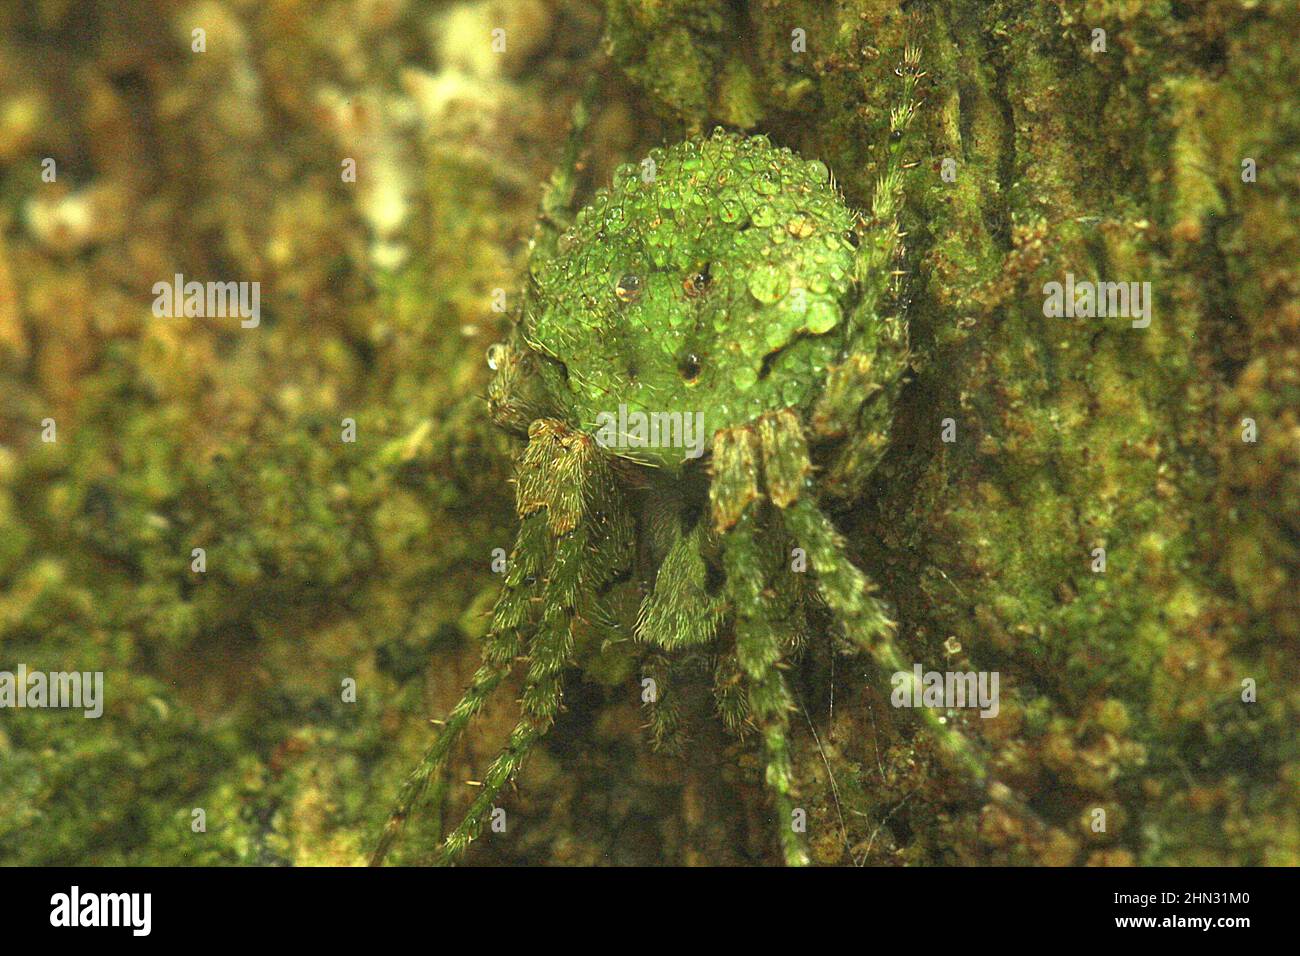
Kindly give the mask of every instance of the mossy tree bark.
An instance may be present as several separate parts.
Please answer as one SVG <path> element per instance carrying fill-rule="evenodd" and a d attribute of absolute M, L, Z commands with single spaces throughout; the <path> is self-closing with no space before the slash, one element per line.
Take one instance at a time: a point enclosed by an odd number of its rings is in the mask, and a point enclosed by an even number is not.
<path fill-rule="evenodd" d="M 587 179 L 714 123 L 759 133 L 826 163 L 852 203 L 867 208 L 905 44 L 920 45 L 927 74 L 913 141 L 899 303 L 909 314 L 914 361 L 883 464 L 835 518 L 896 613 L 902 646 L 925 669 L 999 672 L 999 716 L 952 715 L 1047 827 L 990 804 L 949 765 L 910 715 L 891 706 L 887 675 L 816 640 L 794 676 L 797 788 L 817 860 L 874 864 L 972 862 L 1298 863 L 1297 748 L 1300 526 L 1299 114 L 1291 71 L 1300 54 L 1300 20 L 1293 2 L 942 0 L 606 0 L 536 0 L 316 7 L 211 4 L 207 54 L 193 55 L 188 7 L 98 2 L 0 9 L 0 638 L 9 663 L 106 671 L 109 697 L 102 721 L 11 713 L 0 730 L 0 850 L 8 863 L 360 863 L 371 849 L 398 785 L 469 678 L 498 579 L 487 568 L 513 535 L 508 442 L 486 420 L 484 350 L 502 334 L 493 291 L 517 289 L 540 184 L 561 154 L 568 103 L 594 69 L 612 79 L 589 138 Z M 754 742 L 734 744 L 713 717 L 707 685 L 682 716 L 697 741 L 683 759 L 647 755 L 631 658 L 584 643 L 559 722 L 509 798 L 511 839 L 481 842 L 471 862 L 740 862 L 778 859 Z M 150 314 L 151 283 L 177 274 L 261 281 L 265 321 L 258 327 Z M 1045 283 L 1150 282 L 1152 320 L 1045 316 Z M 517 715 L 503 692 L 448 770 L 451 821 Z M 394 859 L 425 860 L 443 822 L 426 806 Z M 499 24 L 511 39 L 503 57 L 483 47 Z M 43 158 L 58 157 L 58 183 L 36 183 Z M 341 677 L 357 679 L 356 706 L 340 701 Z M 340 157 L 358 158 L 358 180 L 339 179 Z M 339 440 L 342 418 L 355 418 L 357 442 Z M 192 831 L 193 809 L 207 810 L 207 833 Z"/>
<path fill-rule="evenodd" d="M 754 2 L 710 13 L 711 4 L 611 2 L 612 51 L 628 74 L 684 130 L 720 122 L 744 126 L 828 163 L 850 198 L 866 207 L 904 44 L 920 44 L 927 74 L 916 136 L 900 306 L 907 305 L 915 358 L 885 462 L 842 522 L 897 611 L 903 642 L 926 669 L 999 671 L 1003 706 L 998 718 L 958 720 L 986 748 L 1001 779 L 1028 797 L 1047 832 L 972 798 L 892 709 L 879 679 L 839 678 L 834 718 L 803 756 L 804 794 L 825 793 L 829 770 L 840 792 L 814 815 L 822 859 L 1186 863 L 1295 862 L 1300 845 L 1296 822 L 1297 598 L 1300 408 L 1297 206 L 1300 115 L 1288 66 L 1300 51 L 1300 18 L 1290 3 L 876 3 Z M 1150 283 L 1150 318 L 1047 316 L 1045 284 L 1073 281 Z"/>

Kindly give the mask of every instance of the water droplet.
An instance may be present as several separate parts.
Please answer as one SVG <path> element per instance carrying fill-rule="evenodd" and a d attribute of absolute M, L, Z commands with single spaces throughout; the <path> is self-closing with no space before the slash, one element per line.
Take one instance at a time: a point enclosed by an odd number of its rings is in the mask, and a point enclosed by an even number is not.
<path fill-rule="evenodd" d="M 746 391 L 752 387 L 758 380 L 758 374 L 756 370 L 748 366 L 743 366 L 735 371 L 733 375 L 733 385 L 740 391 Z"/>
<path fill-rule="evenodd" d="M 688 296 L 695 297 L 702 295 L 708 290 L 711 282 L 710 265 L 706 263 L 700 267 L 689 271 L 683 282 L 683 289 Z"/>
<path fill-rule="evenodd" d="M 805 320 L 806 329 L 815 334 L 824 333 L 834 328 L 840 322 L 840 314 L 836 305 L 826 300 L 815 300 L 808 305 Z"/>
<path fill-rule="evenodd" d="M 789 279 L 784 273 L 769 265 L 760 267 L 749 277 L 748 288 L 752 295 L 760 302 L 767 304 L 775 303 L 785 294 L 789 285 Z"/>
<path fill-rule="evenodd" d="M 755 191 L 762 195 L 770 196 L 777 194 L 780 190 L 780 184 L 777 178 L 769 171 L 764 171 L 756 180 L 754 184 Z"/>

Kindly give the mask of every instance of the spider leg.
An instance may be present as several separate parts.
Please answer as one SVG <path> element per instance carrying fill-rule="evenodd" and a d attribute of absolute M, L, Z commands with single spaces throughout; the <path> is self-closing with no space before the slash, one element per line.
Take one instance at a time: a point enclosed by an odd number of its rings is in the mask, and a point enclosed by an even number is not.
<path fill-rule="evenodd" d="M 453 863 L 481 832 L 482 821 L 502 788 L 517 774 L 533 745 L 550 729 L 562 703 L 562 672 L 572 653 L 574 621 L 598 613 L 595 594 L 630 562 L 633 530 L 607 462 L 595 440 L 558 420 L 541 419 L 532 424 L 517 483 L 517 508 L 527 517 L 544 516 L 547 532 L 554 545 L 540 597 L 544 612 L 526 650 L 529 662 L 521 705 L 521 716 L 505 748 L 488 768 L 480 790 L 460 824 L 445 839 L 438 858 L 441 863 Z M 503 594 L 502 599 L 513 617 L 515 601 Z"/>
<path fill-rule="evenodd" d="M 723 535 L 723 558 L 728 596 L 735 610 L 736 657 L 749 689 L 743 708 L 732 700 L 730 716 L 726 707 L 728 698 L 720 698 L 724 718 L 730 725 L 744 710 L 762 733 L 766 762 L 765 780 L 773 794 L 783 855 L 788 866 L 804 866 L 809 862 L 807 850 L 792 826 L 793 803 L 791 796 L 792 771 L 787 740 L 789 717 L 794 705 L 780 668 L 786 644 L 779 632 L 768 585 L 771 570 L 755 533 L 758 492 L 758 441 L 749 427 L 720 431 L 714 439 L 714 472 L 710 490 L 714 521 Z"/>
<path fill-rule="evenodd" d="M 723 541 L 728 592 L 736 609 L 736 652 L 739 663 L 747 678 L 749 712 L 762 734 L 766 761 L 765 780 L 773 795 L 777 813 L 778 831 L 785 861 L 788 866 L 806 866 L 809 862 L 808 852 L 802 839 L 793 826 L 792 767 L 788 745 L 789 716 L 795 705 L 780 668 L 785 647 L 767 590 L 767 570 L 755 530 L 755 508 L 744 513 Z"/>
<path fill-rule="evenodd" d="M 717 533 L 724 536 L 731 531 L 751 504 L 760 498 L 758 484 L 760 451 L 757 437 L 751 428 L 733 428 L 720 431 L 714 436 L 712 476 L 709 489 L 711 516 Z M 750 717 L 750 702 L 744 688 L 745 672 L 733 655 L 721 654 L 715 667 L 714 686 L 720 716 L 729 730 L 742 734 Z"/>
<path fill-rule="evenodd" d="M 865 575 L 847 558 L 840 535 L 807 493 L 812 467 L 805 438 L 795 413 L 788 409 L 761 417 L 758 425 L 768 492 L 790 534 L 805 550 L 816 575 L 818 588 L 828 606 L 843 620 L 851 639 L 874 654 L 893 626 L 882 605 L 871 596 L 871 587 Z"/>
<path fill-rule="evenodd" d="M 894 628 L 880 603 L 870 596 L 871 582 L 848 558 L 842 538 L 829 519 L 809 497 L 798 497 L 811 471 L 806 442 L 794 413 L 788 410 L 764 416 L 759 422 L 763 453 L 763 464 L 771 497 L 791 535 L 805 548 L 822 597 L 843 623 L 848 637 L 890 675 L 913 673 L 893 639 Z M 919 719 L 970 781 L 992 802 L 1011 810 L 1042 834 L 1050 830 L 1030 808 L 992 775 L 983 754 L 969 738 L 930 707 L 916 708 Z"/>
<path fill-rule="evenodd" d="M 746 723 L 749 719 L 750 713 L 749 701 L 744 688 L 744 673 L 734 656 L 729 654 L 720 654 L 716 660 L 714 670 L 714 693 L 717 711 L 725 726 L 728 730 L 743 736 Z"/>
<path fill-rule="evenodd" d="M 835 446 L 819 479 L 821 492 L 838 500 L 851 501 L 858 497 L 865 481 L 874 471 L 886 451 L 897 394 L 901 389 L 907 358 L 904 333 L 900 332 L 893 345 L 878 341 L 874 352 L 855 352 L 829 370 L 825 388 L 810 416 L 810 437 L 820 441 L 836 441 Z M 901 331 L 902 324 L 889 320 Z"/>
<path fill-rule="evenodd" d="M 569 227 L 577 185 L 580 154 L 583 140 L 599 90 L 599 78 L 592 75 L 572 108 L 570 131 L 563 154 L 543 192 L 537 228 L 533 241 L 533 253 L 529 260 L 535 260 L 538 254 L 545 257 L 553 255 L 558 237 Z"/>
<path fill-rule="evenodd" d="M 581 575 L 583 539 L 581 535 L 574 535 L 558 543 L 543 598 L 547 611 L 528 645 L 529 664 L 521 705 L 522 716 L 511 733 L 507 746 L 494 760 L 485 775 L 477 795 L 460 823 L 446 838 L 438 856 L 438 863 L 453 863 L 481 833 L 482 820 L 490 811 L 499 792 L 518 772 L 531 748 L 550 728 L 559 709 L 562 696 L 562 670 L 572 651 L 573 639 L 571 628 L 575 597 Z"/>
<path fill-rule="evenodd" d="M 677 754 L 682 751 L 684 742 L 680 713 L 672 688 L 679 684 L 677 677 L 682 671 L 681 665 L 663 653 L 657 651 L 646 656 L 642 662 L 642 674 L 654 682 L 655 696 L 647 705 L 648 722 L 645 726 L 650 732 L 652 748 L 657 752 Z"/>
<path fill-rule="evenodd" d="M 708 593 L 708 570 L 703 553 L 709 534 L 707 522 L 699 521 L 689 533 L 676 532 L 657 572 L 653 591 L 645 598 L 639 611 L 636 633 L 637 640 L 651 643 L 667 651 L 706 644 L 714 637 L 724 612 L 724 602 Z"/>
<path fill-rule="evenodd" d="M 916 86 L 923 74 L 919 69 L 919 49 L 908 47 L 898 74 L 902 82 L 901 103 L 891 111 L 884 169 L 873 193 L 869 225 L 856 258 L 856 278 L 860 297 L 850 317 L 846 359 L 829 372 L 826 388 L 810 416 L 813 438 L 845 440 L 829 463 L 820 485 L 827 493 L 838 498 L 852 498 L 883 455 L 895 402 L 908 362 L 906 326 L 898 316 L 881 316 L 881 306 L 890 291 L 903 244 L 899 221 L 904 202 L 904 154 L 912 121 L 917 109 Z"/>
<path fill-rule="evenodd" d="M 523 706 L 538 737 L 548 727 L 560 697 L 559 674 L 571 648 L 570 624 L 575 613 L 594 608 L 594 592 L 628 563 L 631 545 L 631 526 L 620 514 L 613 477 L 593 441 L 552 419 L 534 421 L 516 471 L 516 509 L 522 521 L 483 651 L 483 663 L 423 759 L 404 784 L 370 863 L 381 865 L 411 811 L 449 755 L 450 750 L 519 657 L 530 610 L 539 594 L 547 611 L 529 645 L 531 660 Z M 516 750 L 520 761 L 534 737 L 524 740 L 517 729 L 504 756 Z M 584 569 L 588 551 L 593 552 L 591 570 Z M 491 795 L 518 769 L 517 762 Z M 550 573 L 541 583 L 549 560 Z"/>
<path fill-rule="evenodd" d="M 568 532 L 561 529 L 581 511 L 582 489 L 574 499 L 572 484 L 547 487 L 547 480 L 570 477 L 550 475 L 544 460 L 556 438 L 566 430 L 562 423 L 542 417 L 553 412 L 531 355 L 515 343 L 519 328 L 516 324 L 509 342 L 498 347 L 494 355 L 496 374 L 489 386 L 489 409 L 494 422 L 507 431 L 530 437 L 516 476 L 517 506 L 521 526 L 484 650 L 484 662 L 461 701 L 453 709 L 444 728 L 404 785 L 370 864 L 380 865 L 410 812 L 466 727 L 510 670 L 521 649 L 522 632 L 539 589 L 538 585 L 552 538 Z M 571 128 L 562 158 L 542 194 L 538 219 L 530 251 L 530 267 L 553 255 L 559 236 L 569 223 L 575 194 L 582 142 L 600 85 L 594 76 L 573 106 Z M 549 683 L 529 683 L 540 694 L 550 689 Z M 521 744 L 512 734 L 511 749 Z"/>
<path fill-rule="evenodd" d="M 656 682 L 656 698 L 649 706 L 649 725 L 653 748 L 670 752 L 680 752 L 683 740 L 673 688 L 681 686 L 686 657 L 690 650 L 708 644 L 714 637 L 724 617 L 725 603 L 722 598 L 709 593 L 708 570 L 703 551 L 708 544 L 709 532 L 707 521 L 698 521 L 688 534 L 681 531 L 674 517 L 670 524 L 668 548 L 656 573 L 654 587 L 642 602 L 635 631 L 636 640 L 652 645 L 656 649 L 645 659 L 645 674 Z"/>
<path fill-rule="evenodd" d="M 874 330 L 871 322 L 878 317 L 880 304 L 891 285 L 891 277 L 902 246 L 898 220 L 904 203 L 904 173 L 908 167 L 903 158 L 911 124 L 917 110 L 915 95 L 918 82 L 923 73 L 919 69 L 920 50 L 910 46 L 905 50 L 903 67 L 896 71 L 903 83 L 900 103 L 891 110 L 884 168 L 872 195 L 870 227 L 858 251 L 856 267 L 860 296 L 857 308 L 851 317 L 854 333 L 859 336 L 870 335 Z"/>
<path fill-rule="evenodd" d="M 379 842 L 370 860 L 370 866 L 381 866 L 415 805 L 427 789 L 430 779 L 445 761 L 450 749 L 509 671 L 484 664 L 476 671 L 470 686 L 450 714 L 440 734 L 426 752 L 418 766 L 403 784 L 395 807 L 391 812 Z"/>
<path fill-rule="evenodd" d="M 760 450 L 757 437 L 750 427 L 723 429 L 714 436 L 713 457 L 713 472 L 709 490 L 712 517 L 717 532 L 724 533 L 734 526 L 749 505 L 760 498 L 758 482 Z"/>
<path fill-rule="evenodd" d="M 502 591 L 497 601 L 482 653 L 483 663 L 476 671 L 469 687 L 450 713 L 438 736 L 428 748 L 416 768 L 404 783 L 370 862 L 372 866 L 381 866 L 416 803 L 421 799 L 434 775 L 442 766 L 454 745 L 497 687 L 510 672 L 521 647 L 521 629 L 527 622 L 530 603 L 535 594 L 549 545 L 549 534 L 545 513 L 538 511 L 524 517 L 509 559 Z"/>

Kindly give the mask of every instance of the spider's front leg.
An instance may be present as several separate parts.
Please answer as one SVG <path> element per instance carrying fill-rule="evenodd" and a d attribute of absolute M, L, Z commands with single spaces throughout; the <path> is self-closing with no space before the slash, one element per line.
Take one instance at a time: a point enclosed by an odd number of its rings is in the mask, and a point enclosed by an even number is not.
<path fill-rule="evenodd" d="M 873 587 L 860 569 L 849 560 L 838 532 L 813 499 L 810 479 L 813 469 L 803 431 L 794 412 L 788 409 L 762 416 L 757 426 L 768 495 L 777 507 L 787 531 L 805 550 L 814 572 L 819 591 L 829 607 L 842 620 L 851 640 L 875 654 L 893 627 L 883 607 L 871 594 Z"/>
<path fill-rule="evenodd" d="M 841 621 L 849 638 L 872 657 L 884 672 L 910 676 L 913 672 L 893 638 L 894 628 L 880 604 L 870 595 L 871 585 L 866 575 L 849 560 L 841 534 L 806 492 L 811 490 L 807 479 L 812 470 L 803 430 L 792 410 L 765 415 L 759 422 L 763 465 L 769 494 L 789 532 L 805 549 L 820 592 L 829 608 Z M 991 801 L 1011 809 L 1041 832 L 1047 829 L 1032 811 L 992 775 L 983 756 L 975 744 L 931 707 L 917 708 L 919 719 L 972 783 Z"/>
<path fill-rule="evenodd" d="M 721 431 L 715 436 L 713 481 L 710 488 L 713 518 L 722 536 L 727 595 L 735 613 L 736 658 L 748 684 L 748 713 L 762 733 L 766 760 L 765 780 L 773 794 L 783 855 L 788 866 L 808 865 L 808 850 L 793 827 L 792 768 L 787 741 L 790 714 L 795 706 L 781 669 L 787 648 L 794 642 L 781 634 L 772 579 L 771 561 L 761 545 L 762 535 L 756 524 L 761 503 L 758 488 L 758 447 L 753 429 L 747 427 Z"/>
<path fill-rule="evenodd" d="M 557 420 L 545 419 L 533 422 L 517 478 L 517 508 L 526 521 L 543 521 L 553 546 L 538 598 L 542 614 L 527 647 L 528 668 L 521 703 L 521 718 L 511 734 L 508 744 L 488 768 L 478 794 L 460 824 L 445 838 L 439 862 L 454 862 L 480 833 L 482 821 L 502 788 L 517 774 L 530 749 L 553 725 L 562 697 L 562 670 L 572 655 L 574 623 L 586 617 L 606 616 L 597 604 L 600 589 L 627 568 L 632 554 L 633 530 L 614 475 L 604 453 L 592 437 Z M 514 605 L 505 592 L 501 601 Z"/>
<path fill-rule="evenodd" d="M 371 864 L 381 863 L 407 816 L 449 754 L 449 750 L 524 649 L 523 638 L 535 604 L 541 607 L 540 619 L 526 646 L 528 667 L 521 707 L 523 715 L 507 746 L 487 771 L 480 791 L 460 825 L 446 838 L 439 859 L 453 862 L 478 835 L 482 820 L 499 791 L 518 771 L 531 746 L 551 727 L 563 694 L 559 678 L 572 649 L 572 628 L 576 618 L 598 614 L 596 593 L 630 563 L 633 533 L 613 474 L 594 439 L 556 419 L 534 421 L 516 472 L 516 506 L 521 523 L 483 652 L 484 661 L 468 691 L 453 710 L 442 732 L 404 786 Z"/>
<path fill-rule="evenodd" d="M 521 646 L 521 630 L 528 616 L 530 602 L 535 595 L 549 545 L 547 524 L 543 516 L 532 515 L 524 517 L 509 559 L 505 580 L 482 651 L 483 662 L 476 672 L 469 687 L 443 723 L 441 731 L 403 785 L 370 862 L 370 866 L 381 866 L 414 807 L 421 799 L 434 775 L 441 769 L 454 745 L 497 687 L 510 671 Z"/>

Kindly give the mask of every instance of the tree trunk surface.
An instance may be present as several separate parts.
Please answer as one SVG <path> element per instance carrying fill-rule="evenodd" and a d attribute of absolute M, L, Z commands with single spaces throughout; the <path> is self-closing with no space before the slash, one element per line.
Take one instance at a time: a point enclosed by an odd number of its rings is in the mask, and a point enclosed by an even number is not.
<path fill-rule="evenodd" d="M 511 442 L 487 422 L 485 349 L 501 338 L 518 289 L 541 187 L 562 155 L 569 108 L 590 73 L 605 79 L 582 155 L 585 186 L 607 183 L 614 166 L 715 125 L 761 134 L 827 165 L 851 205 L 869 209 L 906 45 L 922 50 L 896 307 L 908 317 L 912 360 L 883 461 L 835 520 L 894 615 L 903 654 L 927 671 L 997 673 L 999 714 L 950 713 L 1024 808 L 989 801 L 892 698 L 888 675 L 822 641 L 793 669 L 795 787 L 815 861 L 830 864 L 1300 864 L 1300 574 L 1300 97 L 1300 11 L 1292 1 L 658 0 L 414 3 L 205 5 L 206 52 L 194 52 L 190 21 L 166 3 L 86 3 L 85 20 L 12 8 L 0 14 L 0 643 L 7 665 L 105 672 L 108 704 L 100 721 L 16 712 L 0 726 L 0 860 L 19 863 L 359 863 L 371 849 L 399 784 L 471 677 L 496 587 L 491 553 L 514 539 Z M 773 863 L 779 860 L 756 740 L 725 735 L 702 688 L 683 757 L 650 754 L 631 656 L 580 644 L 561 719 L 506 798 L 512 837 L 476 843 L 470 863 Z M 424 861 L 515 721 L 517 686 L 498 695 L 395 851 L 394 862 Z M 150 315 L 154 283 L 184 277 L 261 282 L 261 323 Z M 1123 282 L 1129 310 L 1093 316 L 1084 287 Z M 209 840 L 195 840 L 194 809 L 204 809 Z M 496 27 L 508 38 L 503 54 L 485 49 Z"/>

